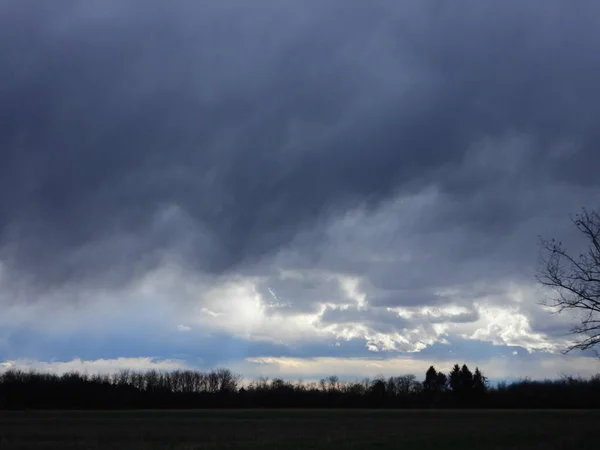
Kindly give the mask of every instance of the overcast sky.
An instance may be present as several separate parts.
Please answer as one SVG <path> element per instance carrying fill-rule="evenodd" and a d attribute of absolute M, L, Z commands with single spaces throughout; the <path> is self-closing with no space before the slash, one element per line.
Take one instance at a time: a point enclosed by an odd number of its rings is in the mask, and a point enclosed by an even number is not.
<path fill-rule="evenodd" d="M 586 1 L 208 0 L 54 0 L 0 0 L 0 366 L 111 371 L 121 368 L 228 367 L 249 377 L 265 375 L 310 379 L 334 373 L 344 377 L 423 373 L 431 363 L 445 371 L 455 362 L 479 365 L 490 378 L 553 377 L 565 372 L 585 376 L 600 371 L 597 357 L 580 353 L 562 356 L 573 315 L 552 315 L 538 304 L 546 295 L 533 278 L 539 262 L 538 236 L 557 237 L 577 247 L 569 215 L 600 204 L 600 102 L 599 1 Z"/>

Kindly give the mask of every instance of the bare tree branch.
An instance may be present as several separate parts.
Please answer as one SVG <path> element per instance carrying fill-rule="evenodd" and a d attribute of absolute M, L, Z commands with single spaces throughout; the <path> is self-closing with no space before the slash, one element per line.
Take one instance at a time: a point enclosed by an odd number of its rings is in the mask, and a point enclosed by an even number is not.
<path fill-rule="evenodd" d="M 561 242 L 554 239 L 547 240 L 540 238 L 540 243 L 542 250 L 542 262 L 536 277 L 539 283 L 550 288 L 555 292 L 556 296 L 541 303 L 557 313 L 571 310 L 581 313 L 580 323 L 570 329 L 576 340 L 567 350 L 580 349 L 580 350 L 593 349 L 600 345 L 600 214 L 596 211 L 583 209 L 581 213 L 572 218 L 573 224 L 583 236 L 588 244 L 588 251 L 575 256 L 566 249 Z"/>

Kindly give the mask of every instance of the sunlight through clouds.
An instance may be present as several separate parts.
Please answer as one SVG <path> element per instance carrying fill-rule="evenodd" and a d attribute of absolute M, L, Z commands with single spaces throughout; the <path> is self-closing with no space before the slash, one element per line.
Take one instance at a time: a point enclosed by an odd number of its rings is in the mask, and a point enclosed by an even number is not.
<path fill-rule="evenodd" d="M 249 364 L 246 358 L 277 358 L 267 368 L 282 370 L 294 359 L 306 374 L 328 362 L 344 371 L 403 362 L 420 372 L 425 361 L 465 360 L 490 363 L 501 374 L 520 374 L 535 373 L 534 362 L 575 361 L 560 354 L 570 340 L 569 331 L 581 316 L 551 313 L 539 303 L 548 293 L 536 285 L 540 236 L 560 238 L 568 248 L 579 248 L 568 215 L 600 203 L 599 94 L 597 87 L 600 4 L 535 1 L 517 9 L 511 2 L 490 1 L 477 8 L 451 2 L 346 1 L 304 2 L 265 0 L 254 2 L 117 0 L 53 3 L 42 7 L 24 1 L 0 0 L 0 230 L 0 361 L 112 361 L 151 365 L 160 360 L 199 364 Z"/>

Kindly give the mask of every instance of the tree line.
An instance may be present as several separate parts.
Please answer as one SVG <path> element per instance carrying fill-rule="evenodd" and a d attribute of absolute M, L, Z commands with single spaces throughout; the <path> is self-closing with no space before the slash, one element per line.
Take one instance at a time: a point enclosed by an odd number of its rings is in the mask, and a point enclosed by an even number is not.
<path fill-rule="evenodd" d="M 344 381 L 335 376 L 324 378 L 317 382 L 292 382 L 277 378 L 262 378 L 243 385 L 241 377 L 226 369 L 218 369 L 206 372 L 183 370 L 164 372 L 153 370 L 143 372 L 124 370 L 112 375 L 89 375 L 84 373 L 72 372 L 61 375 L 33 371 L 9 370 L 0 375 L 0 409 L 125 409 L 248 408 L 597 408 L 600 404 L 600 375 L 587 379 L 566 377 L 556 380 L 536 381 L 522 380 L 490 387 L 487 379 L 477 367 L 473 373 L 466 365 L 460 366 L 456 364 L 448 374 L 437 371 L 433 366 L 428 369 L 422 381 L 413 375 L 367 378 L 355 381 Z"/>

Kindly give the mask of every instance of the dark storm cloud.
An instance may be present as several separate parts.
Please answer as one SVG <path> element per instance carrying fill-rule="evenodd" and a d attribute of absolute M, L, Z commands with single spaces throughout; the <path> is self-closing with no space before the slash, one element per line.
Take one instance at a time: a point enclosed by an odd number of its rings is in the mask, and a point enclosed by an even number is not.
<path fill-rule="evenodd" d="M 412 193 L 434 184 L 457 210 L 441 211 L 437 219 L 503 234 L 526 212 L 507 200 L 519 192 L 557 182 L 576 188 L 598 184 L 594 168 L 600 164 L 596 118 L 600 116 L 596 17 L 600 10 L 596 2 L 451 2 L 307 2 L 267 1 L 249 2 L 63 1 L 44 4 L 17 0 L 0 2 L 0 220 L 2 227 L 2 259 L 7 269 L 33 277 L 35 283 L 51 285 L 86 278 L 126 279 L 159 263 L 165 254 L 176 253 L 187 263 L 216 274 L 231 271 L 284 247 L 302 230 L 320 226 L 318 222 L 358 204 L 374 205 L 399 193 Z M 502 140 L 508 135 L 526 136 L 522 151 L 507 143 L 490 148 L 480 144 L 490 137 Z"/>

